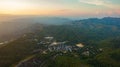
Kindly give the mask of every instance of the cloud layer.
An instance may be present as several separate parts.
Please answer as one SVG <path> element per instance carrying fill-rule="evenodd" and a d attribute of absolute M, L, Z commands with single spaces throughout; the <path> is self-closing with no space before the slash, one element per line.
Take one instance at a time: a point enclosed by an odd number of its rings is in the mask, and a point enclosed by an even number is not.
<path fill-rule="evenodd" d="M 110 1 L 106 0 L 79 0 L 80 3 L 89 4 L 91 5 L 102 6 L 110 8 L 118 8 L 118 6 L 110 2 L 112 1 L 108 0 Z"/>

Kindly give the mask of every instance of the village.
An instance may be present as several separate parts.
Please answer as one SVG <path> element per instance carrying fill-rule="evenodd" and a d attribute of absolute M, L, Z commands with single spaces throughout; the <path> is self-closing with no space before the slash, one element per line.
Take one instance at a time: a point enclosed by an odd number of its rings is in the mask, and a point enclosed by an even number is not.
<path fill-rule="evenodd" d="M 42 67 L 47 64 L 45 63 L 49 60 L 47 59 L 51 59 L 54 60 L 57 56 L 72 55 L 76 57 L 83 57 L 81 56 L 85 57 L 89 57 L 94 56 L 99 53 L 103 51 L 103 49 L 101 48 L 98 49 L 93 47 L 94 46 L 87 46 L 81 43 L 80 43 L 73 45 L 69 45 L 67 42 L 69 41 L 61 41 L 63 42 L 56 41 L 54 37 L 46 36 L 48 37 L 42 37 L 44 38 L 40 41 L 36 38 L 29 39 L 30 41 L 34 41 L 38 44 L 35 45 L 40 46 L 40 48 L 36 49 L 31 53 L 36 54 L 41 54 L 39 55 L 43 56 L 41 55 L 46 56 L 48 57 L 44 58 L 39 57 L 39 58 L 32 56 L 29 58 L 21 62 L 14 67 L 25 67 L 31 65 L 29 66 L 34 66 L 39 65 L 37 66 Z"/>
<path fill-rule="evenodd" d="M 43 54 L 47 54 L 49 52 L 56 52 L 69 53 L 79 52 L 80 54 L 86 56 L 90 56 L 92 53 L 92 55 L 96 55 L 98 53 L 103 51 L 103 49 L 101 48 L 95 49 L 95 48 L 91 46 L 87 46 L 81 43 L 76 44 L 74 45 L 70 45 L 66 43 L 69 41 L 65 41 L 59 42 L 55 40 L 54 41 L 54 37 L 44 37 L 43 41 L 41 41 L 38 43 L 36 44 L 40 45 L 44 45 L 44 47 L 48 48 L 42 51 Z M 37 42 L 37 39 L 33 39 L 36 40 Z"/>

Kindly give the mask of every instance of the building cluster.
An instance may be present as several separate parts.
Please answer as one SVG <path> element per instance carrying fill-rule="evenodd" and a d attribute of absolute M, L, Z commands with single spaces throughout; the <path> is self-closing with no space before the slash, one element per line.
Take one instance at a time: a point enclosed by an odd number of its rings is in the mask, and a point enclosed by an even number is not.
<path fill-rule="evenodd" d="M 44 37 L 43 41 L 42 41 L 37 44 L 43 44 L 47 49 L 42 52 L 45 54 L 47 54 L 47 52 L 54 52 L 54 51 L 66 53 L 68 52 L 72 52 L 76 51 L 80 52 L 81 55 L 90 56 L 92 53 L 92 55 L 96 55 L 98 53 L 100 53 L 98 52 L 103 50 L 101 49 L 96 49 L 92 47 L 88 46 L 83 45 L 85 44 L 79 43 L 75 45 L 68 45 L 67 42 L 68 41 L 58 42 L 55 40 L 54 41 L 54 37 Z"/>
<path fill-rule="evenodd" d="M 66 42 L 54 42 L 52 43 L 48 46 L 48 50 L 51 51 L 61 51 L 68 52 L 72 52 L 72 46 L 70 46 L 66 45 Z"/>
<path fill-rule="evenodd" d="M 53 51 L 57 51 L 66 52 L 64 53 L 68 52 L 72 52 L 72 46 L 66 44 L 67 42 L 66 41 L 60 42 L 56 42 L 58 41 L 54 40 L 54 37 L 44 37 L 45 41 L 40 43 L 47 44 L 45 46 L 49 49 L 47 50 L 51 52 Z"/>

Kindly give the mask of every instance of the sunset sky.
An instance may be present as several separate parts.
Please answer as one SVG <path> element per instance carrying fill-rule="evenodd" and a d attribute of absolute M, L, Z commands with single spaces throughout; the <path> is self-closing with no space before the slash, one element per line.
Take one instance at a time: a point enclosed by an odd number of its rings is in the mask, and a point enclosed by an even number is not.
<path fill-rule="evenodd" d="M 91 16 L 95 17 L 110 16 L 120 16 L 120 0 L 0 0 L 0 14 L 4 14 L 21 15 L 40 15 L 57 16 L 73 16 L 80 17 L 78 16 L 83 17 L 81 16 L 86 17 L 93 17 Z"/>

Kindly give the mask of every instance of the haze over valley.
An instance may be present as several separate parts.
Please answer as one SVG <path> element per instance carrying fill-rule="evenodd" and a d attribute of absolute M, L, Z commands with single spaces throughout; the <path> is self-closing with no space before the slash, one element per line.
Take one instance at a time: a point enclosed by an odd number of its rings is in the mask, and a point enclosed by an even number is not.
<path fill-rule="evenodd" d="M 120 67 L 120 0 L 67 0 L 0 0 L 0 67 Z"/>

